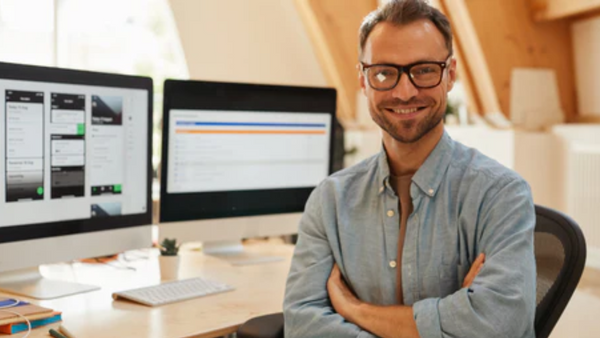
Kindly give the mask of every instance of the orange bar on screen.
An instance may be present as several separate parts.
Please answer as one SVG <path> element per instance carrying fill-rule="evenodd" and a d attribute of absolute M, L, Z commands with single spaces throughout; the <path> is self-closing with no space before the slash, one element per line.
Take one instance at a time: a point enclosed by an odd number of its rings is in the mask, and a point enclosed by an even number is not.
<path fill-rule="evenodd" d="M 302 131 L 294 130 L 196 130 L 178 129 L 175 133 L 182 134 L 325 134 L 325 131 L 317 130 L 319 131 L 309 130 Z"/>

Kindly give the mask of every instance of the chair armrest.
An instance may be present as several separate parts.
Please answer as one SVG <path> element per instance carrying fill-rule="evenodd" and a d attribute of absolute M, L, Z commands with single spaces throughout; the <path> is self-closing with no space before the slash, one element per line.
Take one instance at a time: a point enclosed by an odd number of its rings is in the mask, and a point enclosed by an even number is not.
<path fill-rule="evenodd" d="M 283 313 L 277 313 L 254 318 L 249 320 L 238 328 L 237 333 L 237 338 L 283 338 L 284 334 L 284 320 Z"/>

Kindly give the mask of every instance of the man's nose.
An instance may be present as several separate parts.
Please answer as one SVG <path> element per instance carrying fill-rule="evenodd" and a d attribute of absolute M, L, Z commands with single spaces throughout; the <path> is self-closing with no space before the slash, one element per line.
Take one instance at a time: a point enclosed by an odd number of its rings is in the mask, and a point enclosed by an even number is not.
<path fill-rule="evenodd" d="M 407 102 L 418 95 L 418 90 L 409 79 L 409 75 L 405 73 L 401 73 L 399 81 L 397 85 L 392 90 L 392 96 L 401 100 Z"/>

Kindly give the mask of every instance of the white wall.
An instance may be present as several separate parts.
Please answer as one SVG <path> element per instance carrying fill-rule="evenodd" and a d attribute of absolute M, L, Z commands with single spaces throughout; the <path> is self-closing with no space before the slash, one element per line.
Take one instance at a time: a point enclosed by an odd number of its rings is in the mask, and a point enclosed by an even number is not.
<path fill-rule="evenodd" d="M 555 134 L 546 132 L 528 132 L 516 131 L 514 137 L 514 170 L 520 174 L 529 184 L 532 190 L 533 198 L 536 204 L 563 211 L 566 211 L 564 207 L 564 172 L 565 150 L 562 142 Z"/>
<path fill-rule="evenodd" d="M 315 86 L 328 86 L 306 31 L 292 0 L 170 0 L 171 5 L 187 61 L 191 78 L 205 80 Z"/>

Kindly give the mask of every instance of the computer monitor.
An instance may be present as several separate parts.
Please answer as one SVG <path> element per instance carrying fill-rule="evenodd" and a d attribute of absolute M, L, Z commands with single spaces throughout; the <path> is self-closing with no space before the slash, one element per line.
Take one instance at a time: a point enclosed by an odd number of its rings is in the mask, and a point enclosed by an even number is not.
<path fill-rule="evenodd" d="M 1 161 L 0 190 L 0 290 L 40 299 L 48 299 L 91 290 L 98 288 L 42 278 L 37 265 L 105 255 L 151 246 L 151 148 L 152 80 L 149 78 L 0 63 L 0 157 Z"/>
<path fill-rule="evenodd" d="M 190 81 L 166 80 L 164 88 L 163 134 L 160 214 L 159 238 L 176 238 L 181 241 L 202 241 L 205 254 L 238 254 L 242 251 L 241 238 L 247 238 L 291 234 L 296 233 L 300 217 L 309 194 L 332 170 L 333 129 L 336 109 L 336 93 L 335 89 Z"/>

